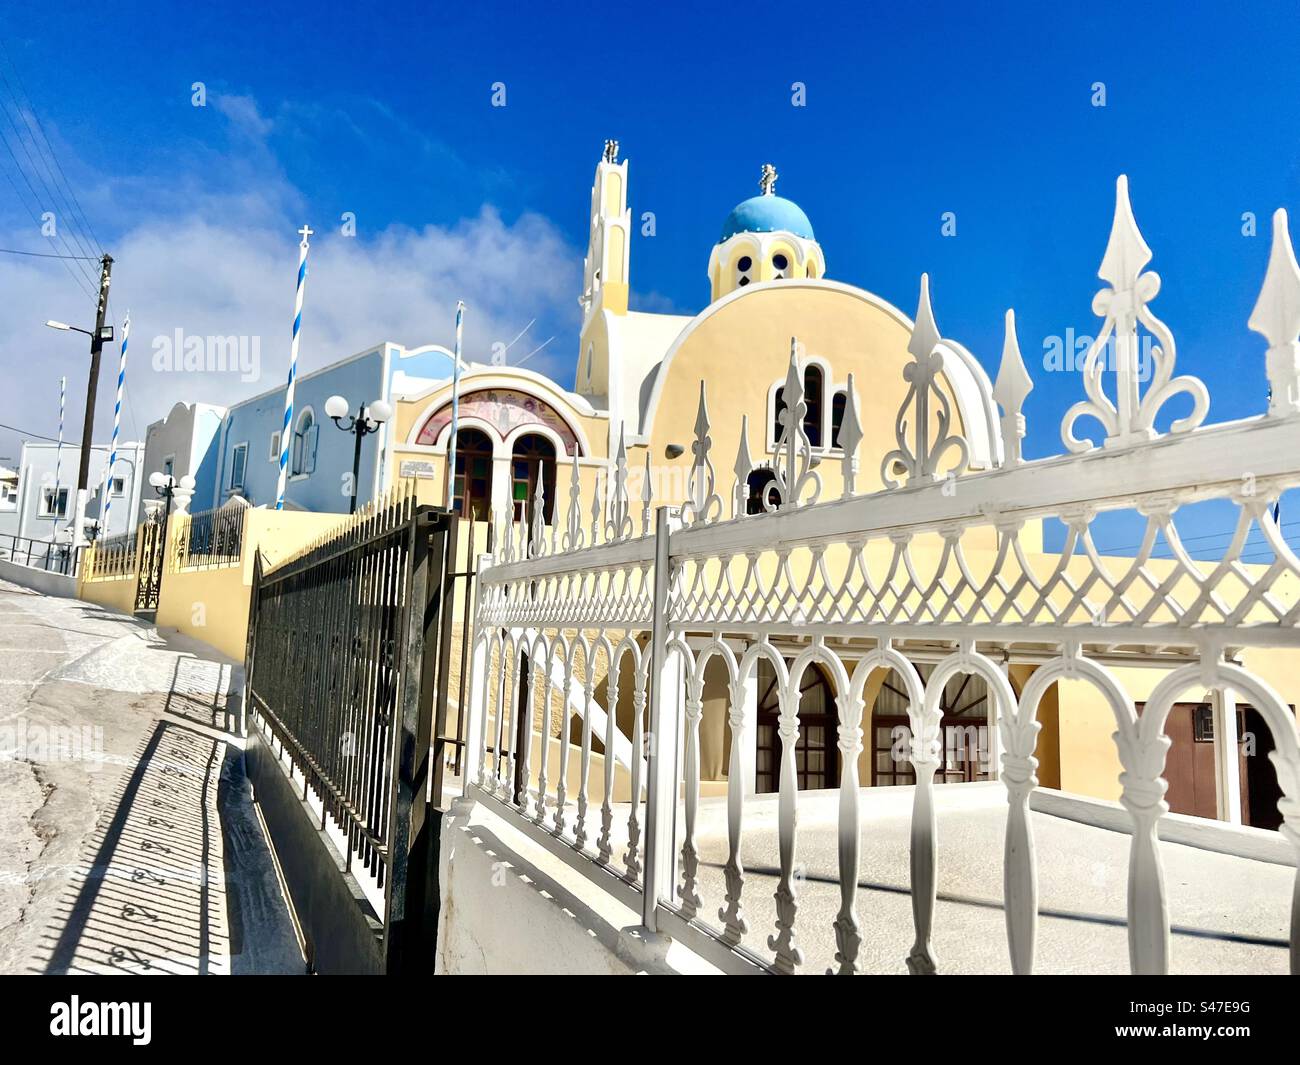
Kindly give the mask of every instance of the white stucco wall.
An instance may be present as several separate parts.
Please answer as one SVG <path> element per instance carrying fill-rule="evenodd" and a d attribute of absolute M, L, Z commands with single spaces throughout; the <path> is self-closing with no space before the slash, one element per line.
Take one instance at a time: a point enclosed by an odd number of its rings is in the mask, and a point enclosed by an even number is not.
<path fill-rule="evenodd" d="M 489 974 L 630 975 L 638 972 L 703 974 L 717 971 L 680 944 L 672 944 L 662 961 L 646 957 L 623 930 L 640 926 L 640 915 L 625 906 L 479 802 L 468 815 L 455 813 L 444 818 L 440 870 L 441 909 L 438 938 L 437 973 L 479 975 Z"/>

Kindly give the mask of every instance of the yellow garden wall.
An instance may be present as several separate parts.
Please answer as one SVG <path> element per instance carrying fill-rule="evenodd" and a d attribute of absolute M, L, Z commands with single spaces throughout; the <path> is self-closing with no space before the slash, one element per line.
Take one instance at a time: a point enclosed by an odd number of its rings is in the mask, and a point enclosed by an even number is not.
<path fill-rule="evenodd" d="M 135 573 L 130 575 L 88 579 L 83 575 L 79 581 L 77 594 L 80 599 L 98 604 L 120 613 L 130 613 L 134 610 L 137 583 Z"/>
<path fill-rule="evenodd" d="M 178 567 L 176 547 L 179 538 L 187 533 L 187 520 L 174 517 L 169 524 L 166 558 L 155 623 L 161 628 L 171 628 L 206 643 L 239 662 L 244 659 L 254 560 L 258 551 L 262 552 L 264 569 L 289 558 L 345 521 L 345 515 L 251 509 L 245 513 L 243 547 L 240 559 L 225 566 Z M 86 587 L 93 593 L 94 584 Z"/>

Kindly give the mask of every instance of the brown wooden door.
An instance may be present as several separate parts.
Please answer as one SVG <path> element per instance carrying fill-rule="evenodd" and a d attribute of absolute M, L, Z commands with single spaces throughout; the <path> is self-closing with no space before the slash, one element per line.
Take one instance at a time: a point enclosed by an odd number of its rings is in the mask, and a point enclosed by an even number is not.
<path fill-rule="evenodd" d="M 1171 710 L 1165 726 L 1165 731 L 1172 744 L 1166 759 L 1165 776 L 1168 786 L 1165 798 L 1172 812 L 1215 819 L 1218 815 L 1213 710 L 1209 704 L 1177 703 Z"/>

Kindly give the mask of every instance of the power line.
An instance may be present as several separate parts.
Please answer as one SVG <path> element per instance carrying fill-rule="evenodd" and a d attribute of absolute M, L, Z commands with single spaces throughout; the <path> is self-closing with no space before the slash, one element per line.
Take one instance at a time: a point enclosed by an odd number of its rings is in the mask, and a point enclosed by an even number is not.
<path fill-rule="evenodd" d="M 13 161 L 14 167 L 24 182 L 35 204 L 35 208 L 27 207 L 38 225 L 42 225 L 41 196 L 33 185 L 31 179 L 19 160 L 4 130 L 0 127 L 0 137 Z M 54 236 L 69 254 L 69 259 L 77 259 L 82 257 L 76 255 L 63 234 L 62 229 L 56 219 Z M 0 101 L 0 108 L 17 136 L 18 129 L 7 107 Z M 95 284 L 95 280 L 84 265 L 77 263 L 84 277 L 90 284 L 92 297 Z M 31 155 L 19 136 L 18 143 L 31 163 Z M 36 178 L 45 184 L 39 173 Z M 73 231 L 75 239 L 75 227 L 69 226 Z M 59 206 L 52 202 L 51 206 Z M 49 191 L 47 185 L 46 189 L 47 195 Z M 50 194 L 49 199 L 55 198 Z M 84 245 L 80 250 L 85 251 Z"/>
<path fill-rule="evenodd" d="M 23 250 L 0 248 L 0 253 L 17 255 L 57 259 L 93 261 L 99 261 L 99 257 L 95 256 L 81 256 L 67 255 L 55 253 L 27 251 Z"/>
<path fill-rule="evenodd" d="M 1221 546 L 1226 547 L 1237 534 L 1237 529 L 1232 529 L 1191 536 L 1181 536 L 1177 539 L 1181 545 L 1215 539 L 1224 539 L 1225 543 Z M 1138 543 L 1117 547 L 1097 548 L 1098 553 L 1120 555 L 1137 550 L 1143 543 Z M 1153 547 L 1152 551 L 1171 550 L 1166 537 L 1158 534 L 1157 541 L 1164 540 L 1163 547 L 1158 541 Z M 1252 538 L 1263 534 L 1257 526 L 1249 530 L 1246 537 L 1246 543 L 1242 546 L 1247 546 Z M 1300 520 L 1279 524 L 1279 528 L 1295 528 L 1300 525 Z"/>
<path fill-rule="evenodd" d="M 25 438 L 39 440 L 43 442 L 59 443 L 57 438 L 48 436 L 3 423 L 0 423 L 0 429 L 8 430 L 16 433 Z M 80 448 L 81 443 L 64 440 L 63 446 L 71 448 Z M 92 450 L 108 450 L 110 445 L 97 445 L 91 444 Z"/>
<path fill-rule="evenodd" d="M 64 185 L 75 206 L 81 223 L 89 233 L 94 245 L 102 256 L 103 248 L 85 213 L 70 181 L 51 144 L 18 68 L 2 39 L 0 39 L 0 49 L 12 70 L 20 92 L 28 104 L 24 117 L 28 115 L 34 120 L 47 153 L 63 180 Z"/>
<path fill-rule="evenodd" d="M 56 255 L 74 281 L 84 294 L 93 299 L 96 294 L 86 285 L 84 277 L 78 274 L 67 260 L 73 257 L 69 256 Z M 25 200 L 20 190 L 7 169 L 4 170 L 5 175 L 16 195 L 22 203 L 25 210 L 32 210 Z M 33 217 L 39 221 L 39 211 Z"/>
<path fill-rule="evenodd" d="M 26 108 L 16 94 L 2 68 L 0 68 L 0 79 L 12 102 L 12 110 L 21 117 L 27 130 L 27 140 L 23 138 L 23 133 L 6 106 L 6 116 L 33 171 L 52 201 L 51 205 L 57 208 L 64 216 L 61 221 L 71 233 L 80 250 L 89 254 L 94 252 L 94 248 L 80 233 L 76 214 L 54 176 L 53 170 L 42 154 L 29 115 L 34 111 L 28 98 Z M 33 157 L 26 141 L 30 140 L 44 168 L 44 174 Z"/>
<path fill-rule="evenodd" d="M 0 101 L 0 108 L 13 131 L 14 137 L 27 159 L 31 170 L 44 188 L 51 206 L 61 210 L 67 207 L 67 218 L 64 225 L 56 224 L 55 235 L 71 258 L 77 258 L 62 231 L 65 227 L 77 242 L 80 252 L 92 250 L 80 236 L 75 220 L 75 216 L 64 197 L 62 206 L 57 202 L 61 197 L 54 191 L 37 166 L 12 114 L 8 105 Z M 0 138 L 4 143 L 17 171 L 27 187 L 37 208 L 28 207 L 37 223 L 41 222 L 41 195 L 37 192 L 3 128 L 0 128 Z M 76 262 L 83 276 L 89 282 L 92 298 L 96 287 L 95 279 L 81 262 Z M 8 88 L 8 79 L 0 71 L 0 78 Z"/>

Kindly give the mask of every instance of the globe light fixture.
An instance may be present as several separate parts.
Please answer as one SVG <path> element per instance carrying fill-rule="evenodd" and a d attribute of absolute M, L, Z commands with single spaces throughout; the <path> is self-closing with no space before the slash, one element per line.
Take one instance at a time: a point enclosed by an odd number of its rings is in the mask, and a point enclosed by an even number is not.
<path fill-rule="evenodd" d="M 357 415 L 350 415 L 350 404 L 346 398 L 337 394 L 329 397 L 325 404 L 325 412 L 339 429 L 355 436 L 353 469 L 350 487 L 350 514 L 356 511 L 362 439 L 366 434 L 377 432 L 393 415 L 392 406 L 381 398 L 360 406 Z"/>

